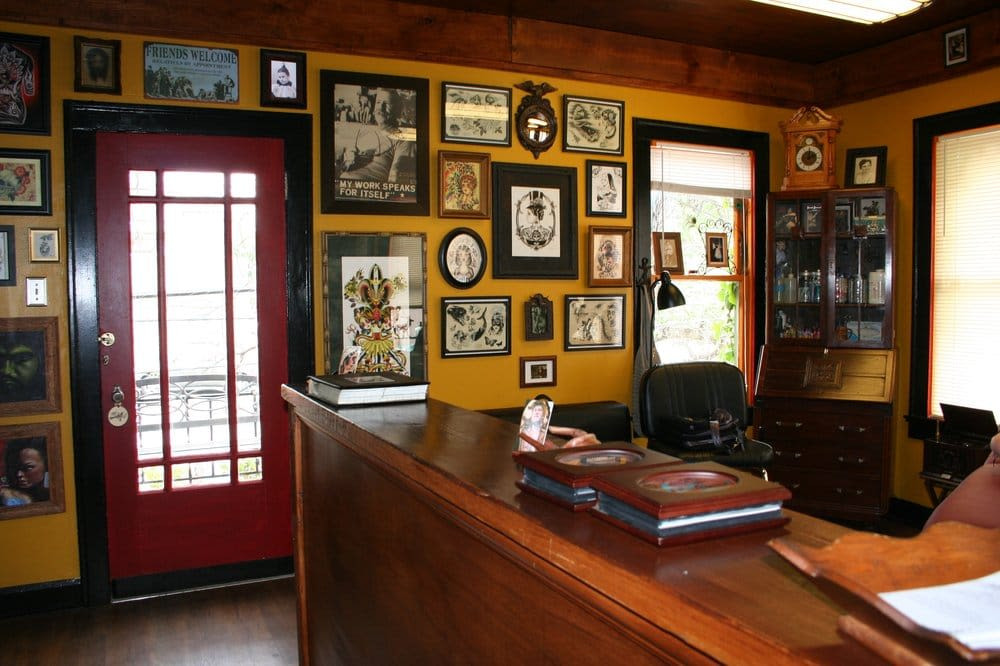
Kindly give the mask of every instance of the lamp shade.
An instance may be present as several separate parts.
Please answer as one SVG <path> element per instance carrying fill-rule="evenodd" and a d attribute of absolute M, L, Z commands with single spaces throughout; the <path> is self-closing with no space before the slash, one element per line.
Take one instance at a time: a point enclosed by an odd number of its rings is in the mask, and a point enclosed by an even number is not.
<path fill-rule="evenodd" d="M 680 290 L 672 281 L 668 272 L 663 270 L 658 280 L 654 282 L 654 286 L 658 283 L 660 287 L 656 300 L 656 304 L 657 310 L 662 310 L 686 304 L 685 298 Z"/>

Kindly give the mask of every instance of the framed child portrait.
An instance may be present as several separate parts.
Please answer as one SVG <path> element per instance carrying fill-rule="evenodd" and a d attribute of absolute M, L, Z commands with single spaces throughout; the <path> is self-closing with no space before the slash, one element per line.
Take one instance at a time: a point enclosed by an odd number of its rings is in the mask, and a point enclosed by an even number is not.
<path fill-rule="evenodd" d="M 22 425 L 0 426 L 0 520 L 64 512 L 63 478 L 62 474 L 60 425 L 57 421 Z"/>
<path fill-rule="evenodd" d="M 299 52 L 280 51 L 261 49 L 260 54 L 260 102 L 261 106 L 276 107 L 305 108 L 307 104 L 306 87 L 306 53 Z"/>
<path fill-rule="evenodd" d="M 75 70 L 74 90 L 78 92 L 88 92 L 121 95 L 121 74 L 120 70 L 121 52 L 121 40 L 108 40 L 76 35 L 74 39 L 74 48 Z"/>
<path fill-rule="evenodd" d="M 706 232 L 705 236 L 706 244 L 706 265 L 709 267 L 728 267 L 729 263 L 728 242 L 728 235 L 723 232 L 718 233 L 710 232 Z"/>

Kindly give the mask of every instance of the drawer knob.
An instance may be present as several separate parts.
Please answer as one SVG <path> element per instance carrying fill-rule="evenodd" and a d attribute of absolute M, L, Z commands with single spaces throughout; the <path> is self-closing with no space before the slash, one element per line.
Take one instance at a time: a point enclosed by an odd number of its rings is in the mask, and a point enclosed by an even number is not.
<path fill-rule="evenodd" d="M 837 428 L 839 431 L 844 432 L 848 430 L 853 430 L 858 433 L 862 433 L 866 432 L 869 428 L 863 426 L 853 427 L 846 425 L 838 425 Z"/>
<path fill-rule="evenodd" d="M 775 421 L 775 425 L 779 427 L 786 427 L 801 428 L 803 424 L 802 422 L 793 422 Z"/>
<path fill-rule="evenodd" d="M 799 452 L 797 452 L 792 456 L 796 459 L 801 458 L 802 454 Z"/>

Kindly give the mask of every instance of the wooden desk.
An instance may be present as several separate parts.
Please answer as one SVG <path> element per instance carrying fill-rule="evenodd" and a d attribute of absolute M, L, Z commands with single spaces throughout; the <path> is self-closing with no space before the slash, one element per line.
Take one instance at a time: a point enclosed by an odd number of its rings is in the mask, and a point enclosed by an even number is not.
<path fill-rule="evenodd" d="M 292 411 L 295 500 L 295 541 L 301 662 L 305 664 L 502 663 L 621 663 L 860 664 L 879 663 L 873 653 L 836 631 L 841 610 L 765 543 L 781 535 L 819 548 L 851 530 L 793 512 L 787 527 L 676 547 L 658 548 L 585 513 L 574 513 L 516 489 L 518 473 L 511 456 L 517 426 L 437 401 L 332 410 L 288 386 L 282 391 Z"/>

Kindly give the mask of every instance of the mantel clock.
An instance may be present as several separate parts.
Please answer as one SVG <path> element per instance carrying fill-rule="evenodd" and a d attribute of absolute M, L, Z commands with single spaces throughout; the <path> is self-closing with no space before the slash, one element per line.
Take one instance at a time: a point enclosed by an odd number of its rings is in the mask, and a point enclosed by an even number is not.
<path fill-rule="evenodd" d="M 785 174 L 781 189 L 786 190 L 836 188 L 835 159 L 835 138 L 843 122 L 814 106 L 803 106 L 789 120 L 779 123 L 785 139 Z"/>

